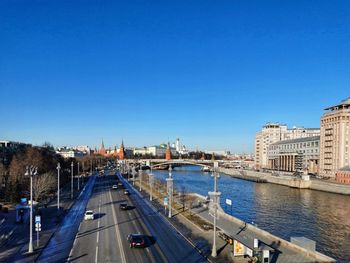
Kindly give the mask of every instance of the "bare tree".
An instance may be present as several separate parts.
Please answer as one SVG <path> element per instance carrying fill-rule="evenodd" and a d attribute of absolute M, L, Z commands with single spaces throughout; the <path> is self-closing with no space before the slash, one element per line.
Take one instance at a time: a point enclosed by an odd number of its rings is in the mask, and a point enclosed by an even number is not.
<path fill-rule="evenodd" d="M 36 201 L 41 201 L 45 195 L 51 193 L 56 186 L 56 177 L 54 173 L 52 172 L 48 172 L 43 174 L 35 176 L 33 179 L 33 196 Z"/>
<path fill-rule="evenodd" d="M 190 194 L 186 195 L 186 203 L 188 204 L 189 212 L 190 216 L 192 216 L 192 211 L 193 205 L 197 199 L 196 197 Z"/>

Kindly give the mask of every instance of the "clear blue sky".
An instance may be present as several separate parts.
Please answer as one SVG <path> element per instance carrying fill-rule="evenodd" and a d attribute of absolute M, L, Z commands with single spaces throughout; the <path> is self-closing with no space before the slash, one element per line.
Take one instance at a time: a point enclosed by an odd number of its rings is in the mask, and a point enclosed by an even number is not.
<path fill-rule="evenodd" d="M 99 145 L 102 137 L 107 146 L 119 145 L 123 137 L 126 146 L 141 146 L 175 140 L 178 136 L 190 148 L 213 149 L 229 149 L 236 152 L 249 152 L 253 150 L 255 133 L 268 121 L 282 122 L 292 126 L 318 127 L 324 108 L 350 96 L 350 1 L 245 1 L 207 1 L 203 0 L 187 1 L 37 1 L 1 0 L 0 5 L 0 138 L 40 144 L 47 140 L 56 145 L 74 145 L 78 144 Z"/>

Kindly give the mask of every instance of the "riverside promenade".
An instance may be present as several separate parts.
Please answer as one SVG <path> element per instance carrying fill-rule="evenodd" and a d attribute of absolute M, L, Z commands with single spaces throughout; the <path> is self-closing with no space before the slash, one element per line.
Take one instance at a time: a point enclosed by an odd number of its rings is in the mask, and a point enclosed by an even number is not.
<path fill-rule="evenodd" d="M 306 262 L 336 262 L 336 260 L 318 252 L 309 250 L 278 237 L 253 225 L 247 223 L 235 217 L 228 215 L 220 208 L 218 211 L 217 227 L 228 236 L 238 241 L 253 250 L 254 239 L 259 239 L 259 250 L 270 250 L 270 262 L 281 262 L 285 263 Z M 208 207 L 204 205 L 193 209 L 193 212 L 198 216 L 210 223 L 213 224 L 213 218 L 209 213 Z M 203 199 L 204 197 L 197 195 L 199 198 Z"/>
<path fill-rule="evenodd" d="M 270 183 L 287 186 L 292 188 L 307 189 L 316 190 L 334 193 L 339 194 L 350 195 L 350 185 L 346 185 L 337 183 L 332 181 L 328 181 L 316 179 L 311 179 L 307 181 L 288 175 L 283 175 L 277 176 L 270 173 L 245 170 L 229 169 L 220 167 L 219 172 L 226 174 L 233 177 L 245 180 L 254 181 L 260 183 Z"/>

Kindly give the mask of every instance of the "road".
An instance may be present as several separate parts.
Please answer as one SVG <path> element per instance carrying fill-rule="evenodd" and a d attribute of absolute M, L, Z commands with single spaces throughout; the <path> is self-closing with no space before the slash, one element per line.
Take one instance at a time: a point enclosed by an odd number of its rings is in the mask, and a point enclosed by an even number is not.
<path fill-rule="evenodd" d="M 50 240 L 48 244 L 41 254 L 37 261 L 40 262 L 48 262 L 52 263 L 59 262 L 65 262 L 68 257 L 80 223 L 83 217 L 85 210 L 85 208 L 89 200 L 96 180 L 96 176 L 91 176 L 89 180 L 64 219 L 61 225 Z"/>
<path fill-rule="evenodd" d="M 189 243 L 170 226 L 162 216 L 127 185 L 131 193 L 130 197 L 125 195 L 123 189 L 112 189 L 112 185 L 117 183 L 117 176 L 112 174 L 97 178 L 93 193 L 87 206 L 87 210 L 93 210 L 96 214 L 95 220 L 83 221 L 80 226 L 69 257 L 69 262 L 120 262 L 124 263 L 129 262 L 208 262 Z M 147 236 L 147 247 L 143 249 L 137 248 L 130 249 L 126 238 L 129 233 L 140 233 Z M 119 210 L 119 204 L 125 201 L 134 208 L 126 211 Z"/>

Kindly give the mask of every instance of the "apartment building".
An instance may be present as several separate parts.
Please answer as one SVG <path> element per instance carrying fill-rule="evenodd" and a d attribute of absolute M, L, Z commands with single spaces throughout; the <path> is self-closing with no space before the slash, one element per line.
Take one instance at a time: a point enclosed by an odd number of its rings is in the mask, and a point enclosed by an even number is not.
<path fill-rule="evenodd" d="M 337 105 L 326 108 L 326 111 L 321 118 L 320 150 L 320 176 L 327 177 L 335 178 L 337 172 L 345 167 L 350 165 L 349 154 L 350 128 L 350 98 L 342 101 Z"/>

